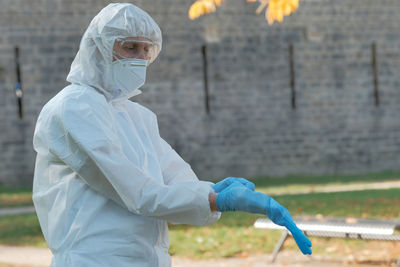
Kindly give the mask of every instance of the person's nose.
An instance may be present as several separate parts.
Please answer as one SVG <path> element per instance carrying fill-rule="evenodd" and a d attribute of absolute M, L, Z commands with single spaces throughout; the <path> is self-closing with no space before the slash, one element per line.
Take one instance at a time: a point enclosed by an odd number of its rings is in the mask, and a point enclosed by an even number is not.
<path fill-rule="evenodd" d="M 142 49 L 137 57 L 138 59 L 147 60 L 148 60 L 147 55 L 147 53 L 143 50 Z"/>

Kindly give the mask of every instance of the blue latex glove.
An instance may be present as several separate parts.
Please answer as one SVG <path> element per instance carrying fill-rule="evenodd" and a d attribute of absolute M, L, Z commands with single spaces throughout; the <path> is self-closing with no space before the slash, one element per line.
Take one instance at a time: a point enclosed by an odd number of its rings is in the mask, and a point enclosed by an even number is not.
<path fill-rule="evenodd" d="M 295 224 L 288 210 L 268 195 L 250 190 L 239 183 L 234 183 L 218 194 L 216 202 L 218 208 L 220 212 L 233 211 L 245 211 L 245 212 L 265 214 L 276 224 L 286 227 L 291 233 L 303 254 L 312 254 L 311 246 L 312 246 L 311 242 Z"/>
<path fill-rule="evenodd" d="M 243 186 L 253 191 L 254 191 L 255 187 L 254 183 L 251 182 L 243 178 L 232 177 L 228 177 L 223 180 L 212 186 L 213 190 L 217 193 L 218 193 L 222 191 L 226 188 L 230 186 L 232 184 L 236 182 L 241 184 Z"/>

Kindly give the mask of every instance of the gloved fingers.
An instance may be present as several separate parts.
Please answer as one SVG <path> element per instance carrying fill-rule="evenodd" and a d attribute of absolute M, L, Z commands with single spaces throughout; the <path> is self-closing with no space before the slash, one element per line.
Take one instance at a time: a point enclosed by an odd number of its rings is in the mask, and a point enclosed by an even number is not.
<path fill-rule="evenodd" d="M 312 245 L 311 241 L 307 238 L 299 228 L 293 223 L 287 226 L 288 230 L 292 233 L 292 235 L 296 242 L 299 248 L 305 256 L 306 255 L 311 255 L 312 253 L 312 248 L 311 250 Z"/>
<path fill-rule="evenodd" d="M 222 190 L 223 191 L 227 191 L 233 189 L 231 188 L 240 187 L 244 189 L 244 190 L 248 190 L 248 188 L 244 186 L 243 185 L 243 184 L 237 181 L 234 181 L 230 183 L 227 187 Z"/>
<path fill-rule="evenodd" d="M 213 189 L 215 193 L 220 193 L 221 191 L 227 187 L 225 179 L 224 180 L 219 182 L 212 186 Z"/>
<path fill-rule="evenodd" d="M 291 216 L 288 210 L 271 197 L 270 197 L 266 195 L 266 200 L 267 198 L 266 205 L 266 213 L 269 218 L 276 224 L 283 226 L 285 226 L 289 223 L 293 223 L 292 217 Z"/>
<path fill-rule="evenodd" d="M 241 183 L 246 187 L 252 191 L 256 190 L 255 189 L 255 184 L 249 181 L 244 178 L 234 178 L 235 180 L 240 182 Z"/>
<path fill-rule="evenodd" d="M 225 179 L 219 182 L 212 186 L 215 193 L 219 193 L 220 192 L 227 187 L 227 180 L 228 178 Z"/>
<path fill-rule="evenodd" d="M 267 215 L 274 223 L 279 225 L 284 226 L 291 232 L 299 248 L 303 254 L 312 254 L 311 246 L 312 246 L 311 242 L 296 225 L 293 220 L 289 212 L 285 207 L 281 205 L 271 197 L 267 197 Z"/>
<path fill-rule="evenodd" d="M 243 178 L 229 177 L 228 177 L 214 185 L 213 186 L 214 191 L 217 193 L 221 192 L 232 184 L 236 182 L 237 182 L 251 190 L 254 191 L 255 187 L 254 183 L 251 182 Z"/>

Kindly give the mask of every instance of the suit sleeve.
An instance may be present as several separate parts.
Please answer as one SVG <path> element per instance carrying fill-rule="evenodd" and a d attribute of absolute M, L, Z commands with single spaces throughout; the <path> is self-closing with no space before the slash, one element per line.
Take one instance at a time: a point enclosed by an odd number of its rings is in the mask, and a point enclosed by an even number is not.
<path fill-rule="evenodd" d="M 128 158 L 124 153 L 116 131 L 114 128 L 113 117 L 109 112 L 108 108 L 100 105 L 95 108 L 89 103 L 83 103 L 76 101 L 69 101 L 64 103 L 59 114 L 52 116 L 47 127 L 51 128 L 48 138 L 50 152 L 60 159 L 72 169 L 94 190 L 113 200 L 130 211 L 136 214 L 153 217 L 178 223 L 197 225 L 203 225 L 211 223 L 217 219 L 214 213 L 210 210 L 208 196 L 212 189 L 208 183 L 184 178 L 180 183 L 168 184 L 162 184 L 142 171 L 139 166 L 137 158 Z"/>

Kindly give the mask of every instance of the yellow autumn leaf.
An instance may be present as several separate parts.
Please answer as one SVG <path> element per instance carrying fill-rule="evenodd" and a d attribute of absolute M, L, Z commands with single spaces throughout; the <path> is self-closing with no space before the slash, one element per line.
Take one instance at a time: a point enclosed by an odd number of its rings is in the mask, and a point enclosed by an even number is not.
<path fill-rule="evenodd" d="M 195 19 L 200 16 L 201 16 L 202 12 L 202 11 L 199 10 L 202 9 L 202 3 L 198 2 L 194 2 L 196 3 L 192 4 L 188 12 L 188 14 L 189 18 L 193 20 L 194 19 Z"/>
<path fill-rule="evenodd" d="M 282 6 L 283 12 L 284 15 L 289 15 L 292 11 L 292 9 L 290 5 L 284 5 Z"/>
<path fill-rule="evenodd" d="M 220 6 L 224 1 L 225 0 L 197 0 L 196 2 L 192 4 L 189 10 L 188 15 L 191 20 L 195 19 L 203 15 L 211 13 L 211 12 L 215 12 L 216 8 L 216 6 Z"/>
<path fill-rule="evenodd" d="M 206 14 L 208 14 L 212 12 L 215 12 L 216 10 L 215 4 L 213 0 L 203 0 L 203 9 Z"/>
<path fill-rule="evenodd" d="M 286 2 L 282 3 L 282 7 L 284 11 L 284 15 L 289 15 L 297 10 L 298 6 L 298 0 L 289 0 Z"/>
<path fill-rule="evenodd" d="M 219 6 L 225 1 L 223 0 L 214 0 L 216 5 Z"/>
<path fill-rule="evenodd" d="M 260 2 L 260 6 L 257 8 L 256 13 L 257 14 L 261 13 L 264 8 L 267 7 L 265 14 L 266 19 L 271 26 L 275 21 L 282 22 L 284 17 L 289 15 L 293 13 L 298 9 L 300 0 L 245 0 L 248 2 Z M 191 6 L 188 13 L 190 19 L 195 19 L 203 15 L 211 13 L 216 11 L 216 7 L 220 6 L 225 0 L 197 0 Z"/>
<path fill-rule="evenodd" d="M 268 8 L 266 12 L 266 18 L 267 20 L 270 25 L 276 20 L 276 21 L 281 22 L 283 19 L 283 15 L 280 5 L 280 1 L 282 0 L 271 0 L 268 6 Z"/>
<path fill-rule="evenodd" d="M 299 4 L 299 0 L 270 0 L 268 7 L 268 10 L 267 10 L 265 15 L 267 20 L 270 25 L 274 23 L 274 21 L 282 22 L 283 21 L 283 17 L 289 15 L 293 13 L 297 10 Z"/>

